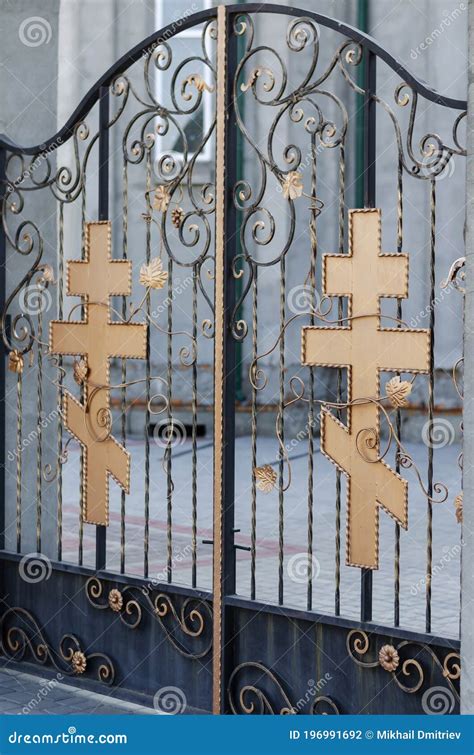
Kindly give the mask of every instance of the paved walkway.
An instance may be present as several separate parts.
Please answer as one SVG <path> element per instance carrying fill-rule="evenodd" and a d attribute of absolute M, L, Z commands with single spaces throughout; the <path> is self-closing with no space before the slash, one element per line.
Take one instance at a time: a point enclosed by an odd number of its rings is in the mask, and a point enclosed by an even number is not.
<path fill-rule="evenodd" d="M 57 678 L 47 679 L 8 669 L 0 669 L 0 714 L 13 715 L 61 715 L 70 714 L 78 715 L 98 714 L 107 715 L 156 714 L 154 709 L 130 703 L 85 690 L 75 688 L 62 683 Z"/>
<path fill-rule="evenodd" d="M 457 462 L 461 446 L 453 443 L 434 452 L 434 480 L 444 483 L 450 489 L 447 501 L 433 505 L 433 565 L 432 596 L 433 632 L 456 638 L 459 628 L 459 601 L 460 527 L 455 518 L 454 499 L 461 489 L 461 474 Z M 284 601 L 288 604 L 305 609 L 307 593 L 306 581 L 308 516 L 308 471 L 307 438 L 290 446 L 292 481 L 284 497 Z M 400 581 L 400 614 L 402 627 L 424 631 L 425 612 L 428 504 L 413 468 L 402 471 L 409 484 L 409 530 L 401 532 Z M 336 558 L 335 497 L 336 476 L 334 466 L 319 451 L 314 454 L 314 485 L 313 548 L 314 558 L 313 608 L 317 611 L 333 614 Z M 174 583 L 191 585 L 192 544 L 191 445 L 187 442 L 174 451 L 173 466 L 172 561 Z M 257 494 L 256 557 L 257 600 L 277 603 L 279 564 L 279 506 L 278 491 Z M 197 587 L 212 589 L 212 546 L 201 541 L 212 538 L 212 506 L 213 462 L 212 447 L 205 440 L 198 450 L 197 497 Z M 150 578 L 160 582 L 166 581 L 167 551 L 166 476 L 162 466 L 162 450 L 152 443 L 149 544 Z M 143 576 L 144 510 L 143 443 L 134 441 L 128 444 L 132 454 L 132 493 L 126 500 L 126 572 Z M 380 515 L 380 568 L 374 575 L 374 621 L 388 626 L 393 623 L 395 528 L 394 521 L 381 510 Z M 236 501 L 235 506 L 236 542 L 247 547 L 251 544 L 251 445 L 248 437 L 238 437 L 236 443 Z M 71 448 L 70 459 L 64 470 L 64 530 L 65 534 L 64 559 L 77 560 L 78 505 L 77 492 L 78 453 Z M 359 616 L 360 570 L 345 566 L 345 529 L 346 525 L 345 482 L 343 477 L 341 525 L 341 614 L 355 619 Z M 110 526 L 107 533 L 107 566 L 112 571 L 120 571 L 120 494 L 116 485 L 110 485 Z M 237 553 L 237 592 L 247 598 L 250 594 L 250 554 L 240 549 Z M 258 442 L 257 465 L 270 464 L 277 470 L 278 447 L 276 440 L 265 437 Z M 423 443 L 407 443 L 406 448 L 414 460 L 426 485 L 428 450 Z M 93 567 L 95 560 L 95 527 L 86 524 L 84 535 L 84 563 Z M 389 455 L 386 460 L 393 465 L 393 458 Z"/>

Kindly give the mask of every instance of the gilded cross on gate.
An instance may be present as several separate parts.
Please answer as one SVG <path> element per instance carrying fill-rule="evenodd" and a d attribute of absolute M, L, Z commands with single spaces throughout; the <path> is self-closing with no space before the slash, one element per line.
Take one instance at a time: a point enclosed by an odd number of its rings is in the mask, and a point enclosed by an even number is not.
<path fill-rule="evenodd" d="M 109 221 L 97 221 L 85 225 L 85 260 L 67 262 L 67 294 L 84 298 L 84 319 L 78 322 L 51 321 L 50 326 L 50 351 L 54 354 L 82 356 L 87 364 L 87 379 L 84 389 L 84 406 L 78 402 L 66 391 L 64 397 L 64 415 L 66 427 L 84 448 L 83 478 L 85 483 L 84 504 L 84 520 L 94 524 L 108 524 L 108 475 L 112 476 L 125 491 L 129 493 L 130 459 L 128 452 L 105 429 L 102 420 L 110 410 L 109 384 L 110 358 L 146 358 L 147 326 L 143 324 L 115 323 L 110 320 L 110 297 L 116 295 L 129 295 L 131 291 L 131 262 L 111 258 L 111 225 Z M 87 407 L 87 400 L 92 397 L 92 390 L 94 398 Z M 101 385 L 106 389 L 93 391 Z"/>
<path fill-rule="evenodd" d="M 326 254 L 323 258 L 323 293 L 329 296 L 348 297 L 348 325 L 336 327 L 307 326 L 302 329 L 302 361 L 305 365 L 347 368 L 348 402 L 379 397 L 380 371 L 421 373 L 429 371 L 430 331 L 421 329 L 382 328 L 380 321 L 380 298 L 406 298 L 408 294 L 408 256 L 404 254 L 386 254 L 381 252 L 381 211 L 375 210 L 351 210 L 349 214 L 349 254 Z M 378 460 L 379 407 L 373 401 L 361 402 L 347 408 L 347 427 L 324 407 L 321 413 L 321 449 L 347 477 L 347 522 L 346 561 L 348 565 L 378 569 L 378 508 L 382 508 L 404 528 L 408 527 L 408 483 L 382 460 Z M 377 431 L 376 447 L 370 447 L 371 428 Z"/>

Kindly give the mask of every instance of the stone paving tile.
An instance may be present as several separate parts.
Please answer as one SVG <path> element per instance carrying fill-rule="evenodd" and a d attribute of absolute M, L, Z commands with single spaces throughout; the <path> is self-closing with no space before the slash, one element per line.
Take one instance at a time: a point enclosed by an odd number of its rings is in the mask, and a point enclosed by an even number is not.
<path fill-rule="evenodd" d="M 156 714 L 153 709 L 121 700 L 116 700 L 110 697 L 56 682 L 55 687 L 41 697 L 40 690 L 47 690 L 48 680 L 14 670 L 8 669 L 0 669 L 0 715 L 13 715 L 17 714 L 30 715 L 79 715 L 83 714 L 106 715 Z"/>
<path fill-rule="evenodd" d="M 433 561 L 434 573 L 432 584 L 433 632 L 448 637 L 458 636 L 460 528 L 456 521 L 453 502 L 461 487 L 457 458 L 461 447 L 454 443 L 434 453 L 435 480 L 444 482 L 450 490 L 447 502 L 433 506 Z M 400 602 L 402 627 L 424 631 L 425 594 L 427 501 L 411 468 L 403 473 L 409 481 L 409 530 L 401 533 L 401 579 Z M 332 463 L 316 452 L 314 483 L 314 552 L 317 562 L 313 594 L 314 611 L 332 614 L 334 609 L 335 518 L 334 511 L 335 472 Z M 306 580 L 295 581 L 291 577 L 290 560 L 307 554 L 307 456 L 303 442 L 292 452 L 292 484 L 285 494 L 284 565 L 285 602 L 304 609 L 306 605 Z M 258 492 L 257 513 L 257 600 L 275 602 L 278 595 L 278 493 L 274 491 L 266 495 Z M 181 455 L 172 461 L 176 482 L 173 501 L 173 551 L 181 556 L 173 564 L 173 582 L 188 585 L 191 571 L 189 456 Z M 395 530 L 393 521 L 381 511 L 380 518 L 380 568 L 374 575 L 374 622 L 389 626 L 393 623 Z M 199 453 L 198 496 L 198 587 L 210 588 L 212 575 L 212 548 L 201 544 L 201 539 L 210 536 L 212 531 L 212 449 L 204 446 Z M 107 697 L 77 690 L 56 682 L 56 686 L 35 709 L 35 714 L 47 710 L 58 712 L 69 707 L 72 712 L 151 713 L 152 709 L 119 702 Z M 127 504 L 127 572 L 142 575 L 143 561 L 143 465 L 138 462 L 134 469 L 133 493 Z M 249 438 L 243 437 L 236 440 L 238 474 L 236 481 L 236 527 L 241 528 L 236 541 L 248 546 L 251 529 L 251 460 Z M 49 680 L 0 670 L 0 710 L 17 706 L 19 711 L 32 700 L 36 700 L 40 689 L 47 688 Z M 160 506 L 162 489 L 156 487 L 161 468 L 158 456 L 153 456 L 151 468 L 156 473 L 152 487 L 158 491 L 151 511 L 150 532 L 150 575 L 166 573 L 166 519 Z M 341 614 L 356 619 L 359 612 L 360 572 L 344 565 L 346 511 L 343 499 L 341 523 Z M 73 449 L 64 473 L 65 506 L 65 531 L 77 532 L 76 479 L 68 476 L 75 463 Z M 108 534 L 108 568 L 119 568 L 120 536 L 119 495 L 111 494 L 111 524 Z M 237 592 L 248 597 L 250 581 L 249 553 L 237 551 Z M 258 443 L 257 464 L 276 463 L 278 444 L 270 438 L 261 438 Z M 406 443 L 426 484 L 427 449 L 423 444 Z M 95 541 L 92 527 L 84 532 L 84 565 L 93 565 Z M 65 557 L 77 562 L 77 542 L 65 543 Z M 140 446 L 136 444 L 134 451 L 136 460 L 141 455 Z M 152 456 L 159 450 L 153 445 Z"/>

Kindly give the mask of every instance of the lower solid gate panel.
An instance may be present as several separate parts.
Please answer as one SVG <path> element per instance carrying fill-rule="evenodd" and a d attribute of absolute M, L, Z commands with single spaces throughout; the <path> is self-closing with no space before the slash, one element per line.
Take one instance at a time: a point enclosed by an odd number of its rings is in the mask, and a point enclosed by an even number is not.
<path fill-rule="evenodd" d="M 55 565 L 48 578 L 40 583 L 19 578 L 20 559 L 13 557 L 2 561 L 2 608 L 0 618 L 1 661 L 9 666 L 21 661 L 23 670 L 31 669 L 33 673 L 51 674 L 60 681 L 110 695 L 143 703 L 162 713 L 184 713 L 209 712 L 211 705 L 212 671 L 211 657 L 212 625 L 212 605 L 207 596 L 129 579 L 108 578 Z"/>

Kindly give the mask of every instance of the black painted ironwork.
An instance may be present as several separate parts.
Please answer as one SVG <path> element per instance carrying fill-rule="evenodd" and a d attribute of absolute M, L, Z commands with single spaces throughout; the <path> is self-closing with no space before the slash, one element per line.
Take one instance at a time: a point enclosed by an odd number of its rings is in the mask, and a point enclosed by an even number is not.
<path fill-rule="evenodd" d="M 329 78 L 337 68 L 347 84 L 349 95 L 358 94 L 364 100 L 364 206 L 376 207 L 376 114 L 382 108 L 392 125 L 398 158 L 398 208 L 397 251 L 402 251 L 403 175 L 428 182 L 431 201 L 431 313 L 434 309 L 435 182 L 454 157 L 465 155 L 458 135 L 467 103 L 441 95 L 416 78 L 372 38 L 350 26 L 317 13 L 281 6 L 250 3 L 228 7 L 226 94 L 224 349 L 224 513 L 222 538 L 207 539 L 221 559 L 225 627 L 222 645 L 222 709 L 236 713 L 299 713 L 418 712 L 432 686 L 445 686 L 448 712 L 458 711 L 458 641 L 432 635 L 432 498 L 438 492 L 430 463 L 428 473 L 429 521 L 425 635 L 400 628 L 400 532 L 396 532 L 394 627 L 374 627 L 372 570 L 361 569 L 360 621 L 344 617 L 341 554 L 341 480 L 336 483 L 334 614 L 316 611 L 313 574 L 308 573 L 304 608 L 294 608 L 284 580 L 287 561 L 287 459 L 281 449 L 285 441 L 285 409 L 304 396 L 304 382 L 299 373 L 288 380 L 284 334 L 287 326 L 287 256 L 301 223 L 290 200 L 288 229 L 279 253 L 264 260 L 259 254 L 273 242 L 278 222 L 272 206 L 265 206 L 265 186 L 270 179 L 280 186 L 302 166 L 302 154 L 294 144 L 285 145 L 283 167 L 273 153 L 275 133 L 283 115 L 295 123 L 302 121 L 303 105 L 315 108 L 305 127 L 310 137 L 311 188 L 308 229 L 311 244 L 310 285 L 315 297 L 318 258 L 317 218 L 324 209 L 319 201 L 316 140 L 338 155 L 339 251 L 345 251 L 347 131 L 347 105 L 331 92 Z M 202 587 L 198 549 L 199 455 L 198 434 L 199 390 L 198 337 L 213 338 L 214 301 L 203 279 L 213 280 L 214 164 L 212 159 L 199 192 L 193 177 L 200 155 L 214 142 L 216 118 L 215 107 L 193 153 L 183 119 L 203 112 L 205 98 L 213 99 L 216 82 L 215 56 L 208 49 L 216 40 L 216 9 L 208 9 L 155 32 L 116 62 L 88 92 L 62 129 L 39 145 L 23 146 L 0 136 L 1 258 L 5 261 L 9 250 L 23 261 L 17 280 L 6 285 L 4 263 L 0 280 L 2 338 L 7 353 L 24 362 L 34 353 L 46 359 L 44 333 L 30 312 L 16 312 L 15 303 L 34 284 L 43 298 L 51 282 L 40 224 L 24 214 L 26 198 L 43 189 L 58 203 L 58 248 L 63 249 L 67 209 L 78 202 L 82 224 L 88 215 L 88 168 L 97 155 L 96 183 L 98 220 L 109 219 L 111 141 L 122 123 L 122 256 L 128 256 L 129 174 L 140 164 L 144 170 L 143 220 L 146 230 L 144 262 L 150 263 L 154 241 L 167 262 L 166 347 L 166 373 L 157 392 L 153 392 L 150 353 L 146 361 L 144 412 L 145 477 L 143 571 L 135 575 L 128 565 L 125 497 L 121 499 L 119 566 L 109 568 L 105 527 L 96 527 L 93 563 L 85 566 L 83 522 L 80 529 L 77 564 L 64 557 L 62 497 L 58 512 L 58 560 L 50 562 L 51 579 L 18 581 L 25 566 L 22 470 L 17 462 L 16 553 L 5 550 L 5 466 L 0 466 L 3 591 L 13 602 L 1 618 L 0 643 L 7 658 L 65 668 L 75 658 L 74 678 L 85 684 L 83 649 L 105 636 L 108 648 L 97 648 L 94 657 L 108 653 L 101 681 L 117 685 L 123 695 L 143 693 L 150 702 L 158 688 L 184 678 L 188 710 L 211 710 L 210 673 L 212 598 L 208 585 Z M 259 596 L 257 552 L 259 515 L 255 477 L 251 478 L 250 546 L 235 543 L 235 477 L 240 471 L 236 455 L 236 346 L 248 339 L 253 361 L 250 373 L 252 465 L 258 458 L 258 396 L 266 377 L 259 360 L 257 331 L 259 294 L 269 268 L 278 271 L 279 289 L 275 300 L 279 323 L 276 425 L 280 448 L 274 471 L 278 500 L 275 508 L 278 534 L 275 598 L 266 604 Z M 155 494 L 151 488 L 150 438 L 156 414 L 166 413 L 169 433 L 174 430 L 174 374 L 177 349 L 180 369 L 191 368 L 191 485 L 192 561 L 190 587 L 179 586 L 174 576 L 175 451 L 168 438 L 164 451 L 166 530 L 165 573 L 155 582 L 148 568 L 154 547 L 150 534 Z M 285 52 L 310 51 L 310 65 L 302 82 L 287 92 L 288 72 L 279 46 L 262 48 L 276 59 L 278 72 L 250 68 L 258 58 L 253 31 L 265 12 L 289 18 Z M 202 27 L 202 54 L 190 59 L 206 70 L 210 80 L 185 73 L 179 62 L 169 83 L 171 105 L 167 106 L 155 95 L 153 73 L 164 75 L 174 65 L 172 44 L 177 32 Z M 418 97 L 458 113 L 449 145 L 434 133 L 424 136 L 418 151 L 413 146 Z M 318 399 L 311 367 L 308 457 L 307 564 L 318 554 L 318 538 L 314 538 L 314 407 Z M 192 312 L 190 332 L 173 332 L 173 282 L 181 274 L 192 278 Z M 377 92 L 376 71 L 381 61 L 402 80 L 394 92 L 396 105 L 410 108 L 407 132 L 404 136 L 394 110 Z M 275 109 L 268 131 L 267 151 L 250 135 L 244 92 L 259 106 Z M 317 74 L 319 26 L 340 33 L 343 39 L 326 70 Z M 26 630 L 48 624 L 58 608 L 58 594 L 78 603 L 80 616 L 64 602 L 51 640 L 33 644 Z M 250 596 L 237 596 L 237 550 L 250 551 Z M 261 186 L 255 191 L 236 158 L 243 143 L 261 172 Z M 155 180 L 152 166 L 159 137 L 175 128 L 180 158 L 171 149 L 160 155 Z M 338 110 L 341 123 L 334 123 L 312 99 L 328 83 L 326 95 Z M 368 674 L 359 698 L 347 700 L 347 680 L 336 671 L 343 665 L 351 684 L 357 685 L 357 666 Z M 153 182 L 164 188 L 168 201 L 159 221 L 152 215 Z M 326 650 L 311 667 L 314 691 L 307 700 L 307 661 L 322 646 Z M 145 94 L 139 93 L 128 69 L 142 63 Z M 57 466 L 60 474 L 67 454 L 59 417 Z M 127 369 L 122 365 L 119 406 L 128 408 Z M 73 161 L 55 168 L 54 158 L 66 144 L 71 146 Z M 365 80 L 362 88 L 351 73 L 365 56 Z M 5 450 L 5 403 L 0 402 L 0 446 Z M 40 434 L 38 478 L 54 482 L 54 473 L 42 469 Z M 41 497 L 37 509 L 37 543 L 43 543 Z M 55 362 L 60 395 L 66 374 L 62 360 Z M 433 413 L 434 362 L 431 358 L 430 417 Z M 148 291 L 143 312 L 148 323 L 153 319 Z M 412 688 L 399 669 L 418 674 Z M 410 459 L 397 455 L 397 469 L 410 466 Z M 127 123 L 125 114 L 132 101 L 138 110 Z M 5 396 L 5 369 L 1 369 L 0 389 Z M 97 132 L 86 121 L 96 113 Z M 62 257 L 53 278 L 64 273 Z M 206 310 L 201 325 L 197 320 L 201 306 Z M 326 674 L 333 675 L 322 687 L 317 685 Z M 173 222 L 180 247 L 173 244 Z M 170 223 L 169 203 L 177 213 Z M 18 377 L 18 407 L 23 393 Z M 330 667 L 320 658 L 332 655 Z M 141 621 L 147 611 L 154 621 Z M 17 427 L 20 450 L 23 430 Z M 245 306 L 253 310 L 246 322 Z M 64 636 L 70 644 L 62 654 Z M 129 315 L 124 301 L 121 317 Z M 25 605 L 15 605 L 20 594 Z"/>

